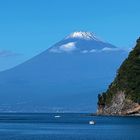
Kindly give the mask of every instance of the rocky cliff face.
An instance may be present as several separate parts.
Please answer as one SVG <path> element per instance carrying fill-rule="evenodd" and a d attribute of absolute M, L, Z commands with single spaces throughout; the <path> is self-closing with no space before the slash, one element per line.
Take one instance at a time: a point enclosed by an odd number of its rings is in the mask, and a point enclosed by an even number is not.
<path fill-rule="evenodd" d="M 98 95 L 98 109 L 97 114 L 100 115 L 125 115 L 140 114 L 140 37 L 137 41 L 136 47 L 130 53 L 128 57 L 123 63 L 118 71 L 116 78 L 114 80 L 109 87 L 107 91 L 103 93 Z"/>
<path fill-rule="evenodd" d="M 111 105 L 106 106 L 102 105 L 99 105 L 98 108 L 97 114 L 100 115 L 127 115 L 136 114 L 140 114 L 140 105 L 137 103 L 136 103 L 129 99 L 126 99 L 126 97 L 123 91 L 121 91 L 116 94 L 114 96 L 110 104 Z"/>

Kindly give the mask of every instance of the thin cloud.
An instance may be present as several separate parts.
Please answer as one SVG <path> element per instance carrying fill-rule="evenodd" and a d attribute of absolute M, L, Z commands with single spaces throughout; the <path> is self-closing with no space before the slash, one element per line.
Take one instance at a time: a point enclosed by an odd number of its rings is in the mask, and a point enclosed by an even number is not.
<path fill-rule="evenodd" d="M 0 57 L 12 57 L 22 55 L 20 53 L 16 53 L 8 50 L 0 50 Z"/>
<path fill-rule="evenodd" d="M 75 51 L 77 49 L 76 46 L 76 42 L 70 42 L 65 44 L 64 44 L 58 47 L 59 48 L 54 48 L 50 49 L 50 52 L 56 53 L 69 52 Z"/>
<path fill-rule="evenodd" d="M 76 50 L 75 44 L 77 43 L 74 42 L 70 42 L 68 43 L 63 45 L 58 48 L 63 51 L 70 52 Z"/>
<path fill-rule="evenodd" d="M 55 53 L 60 53 L 62 52 L 58 49 L 53 48 L 49 50 L 50 52 Z"/>

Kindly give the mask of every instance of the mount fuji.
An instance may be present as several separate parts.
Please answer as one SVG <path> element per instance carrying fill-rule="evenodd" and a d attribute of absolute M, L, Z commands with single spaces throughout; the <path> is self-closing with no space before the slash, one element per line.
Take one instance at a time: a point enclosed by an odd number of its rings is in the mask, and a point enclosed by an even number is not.
<path fill-rule="evenodd" d="M 72 53 L 76 52 L 85 53 L 92 53 L 98 51 L 98 52 L 105 51 L 115 51 L 117 48 L 114 46 L 108 43 L 106 43 L 98 39 L 93 33 L 89 32 L 83 32 L 79 31 L 81 32 L 75 32 L 66 37 L 61 41 L 59 42 L 49 49 L 50 52 L 57 53 Z"/>
<path fill-rule="evenodd" d="M 0 73 L 0 112 L 92 112 L 96 111 L 97 94 L 107 89 L 108 84 L 112 81 L 118 68 L 123 60 L 127 57 L 128 53 L 127 51 L 120 49 L 115 46 L 101 40 L 96 37 L 93 33 L 89 32 L 74 32 L 42 53 L 29 60 L 24 63 L 17 66 L 9 70 Z"/>

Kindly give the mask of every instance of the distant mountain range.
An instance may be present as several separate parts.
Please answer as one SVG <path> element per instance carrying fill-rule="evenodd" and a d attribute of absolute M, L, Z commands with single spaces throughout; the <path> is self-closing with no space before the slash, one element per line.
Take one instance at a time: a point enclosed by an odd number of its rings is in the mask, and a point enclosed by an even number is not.
<path fill-rule="evenodd" d="M 97 94 L 105 90 L 114 77 L 116 72 L 118 68 L 122 62 L 128 55 L 128 51 L 123 50 L 109 43 L 102 41 L 96 37 L 93 33 L 89 32 L 75 32 L 65 37 L 63 40 L 62 40 L 51 47 L 44 52 L 40 54 L 20 65 L 11 69 L 0 73 L 0 112 L 92 112 L 96 111 L 97 98 Z"/>

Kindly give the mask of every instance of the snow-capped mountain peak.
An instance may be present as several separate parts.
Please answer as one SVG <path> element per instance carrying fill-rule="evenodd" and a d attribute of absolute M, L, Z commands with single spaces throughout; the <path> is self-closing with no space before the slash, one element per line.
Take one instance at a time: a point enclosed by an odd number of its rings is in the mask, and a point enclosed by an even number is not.
<path fill-rule="evenodd" d="M 48 49 L 49 52 L 54 53 L 75 53 L 73 52 L 80 53 L 91 53 L 102 52 L 113 51 L 117 51 L 117 48 L 115 46 L 108 43 L 100 40 L 91 32 L 84 32 L 80 31 L 78 32 L 74 32 L 69 35 L 59 42 L 55 44 L 55 45 Z"/>
<path fill-rule="evenodd" d="M 76 38 L 88 40 L 92 40 L 101 41 L 93 34 L 95 33 L 89 32 L 84 32 L 80 31 L 78 32 L 74 32 L 67 36 L 66 39 L 72 38 Z"/>

